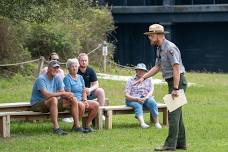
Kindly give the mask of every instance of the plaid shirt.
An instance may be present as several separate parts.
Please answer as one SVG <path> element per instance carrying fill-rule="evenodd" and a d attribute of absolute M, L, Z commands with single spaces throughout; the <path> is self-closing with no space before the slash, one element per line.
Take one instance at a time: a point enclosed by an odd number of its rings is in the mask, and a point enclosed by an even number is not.
<path fill-rule="evenodd" d="M 125 93 L 131 96 L 135 97 L 139 97 L 139 98 L 143 96 L 143 97 L 147 95 L 152 89 L 152 83 L 151 79 L 146 79 L 141 83 L 140 83 L 133 85 L 134 82 L 139 79 L 138 77 L 134 76 L 135 77 L 131 77 L 127 82 L 125 86 Z"/>

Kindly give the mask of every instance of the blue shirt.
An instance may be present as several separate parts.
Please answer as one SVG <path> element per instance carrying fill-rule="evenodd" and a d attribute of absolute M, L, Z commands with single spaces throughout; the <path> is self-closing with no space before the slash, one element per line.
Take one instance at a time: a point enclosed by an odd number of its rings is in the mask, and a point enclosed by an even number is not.
<path fill-rule="evenodd" d="M 72 92 L 79 102 L 80 101 L 82 100 L 82 93 L 85 87 L 85 84 L 82 76 L 78 74 L 77 75 L 77 79 L 75 80 L 72 78 L 70 74 L 67 74 L 64 79 L 63 81 L 65 85 L 65 91 L 67 91 Z"/>
<path fill-rule="evenodd" d="M 48 75 L 47 74 L 41 75 L 36 79 L 36 80 L 33 86 L 32 94 L 30 102 L 32 106 L 33 105 L 42 100 L 46 98 L 41 94 L 41 90 L 46 90 L 50 93 L 54 93 L 64 89 L 64 85 L 62 80 L 58 76 L 54 76 L 51 80 L 48 79 Z"/>

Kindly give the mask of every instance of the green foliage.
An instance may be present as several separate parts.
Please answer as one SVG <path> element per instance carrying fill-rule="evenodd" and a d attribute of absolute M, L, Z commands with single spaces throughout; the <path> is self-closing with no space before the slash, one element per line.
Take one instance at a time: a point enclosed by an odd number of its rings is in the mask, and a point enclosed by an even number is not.
<path fill-rule="evenodd" d="M 72 58 L 76 56 L 81 52 L 89 52 L 96 47 L 106 39 L 106 32 L 113 30 L 113 20 L 110 11 L 106 8 L 99 8 L 95 0 L 70 0 L 66 1 L 60 0 L 38 0 L 40 1 L 32 0 L 31 1 L 25 0 L 14 0 L 10 1 L 6 0 L 1 0 L 0 3 L 0 64 L 5 63 L 13 63 L 30 59 L 31 54 L 33 59 L 42 56 L 46 57 L 53 51 L 57 52 L 64 61 L 68 58 Z M 23 70 L 26 66 L 21 69 L 20 67 L 12 67 L 0 68 L 0 72 L 9 75 Z M 101 64 L 101 49 L 90 56 L 90 61 L 95 64 Z M 109 57 L 112 58 L 112 53 L 110 50 Z M 25 71 L 29 74 L 28 70 L 24 69 Z M 113 51 L 113 48 L 109 49 Z"/>
<path fill-rule="evenodd" d="M 24 25 L 25 24 L 19 24 L 19 22 L 16 26 L 13 22 L 5 18 L 1 18 L 0 16 L 0 64 L 15 63 L 27 60 L 31 59 L 30 58 L 30 54 L 23 46 L 23 41 L 25 34 L 26 29 Z M 0 75 L 10 76 L 11 75 L 23 70 L 26 66 L 9 66 L 7 67 L 0 67 Z"/>
<path fill-rule="evenodd" d="M 70 0 L 66 1 L 60 0 L 13 0 L 7 1 L 9 0 L 1 0 L 0 3 L 0 16 L 6 17 L 16 21 L 18 21 L 25 20 L 23 21 L 42 23 L 55 21 L 57 18 L 57 20 L 61 18 L 62 19 L 66 18 L 71 19 L 75 17 L 80 17 L 80 14 L 83 14 L 83 10 L 93 5 L 92 0 Z"/>
<path fill-rule="evenodd" d="M 48 56 L 52 51 L 57 52 L 60 56 L 61 57 L 66 58 L 74 56 L 73 51 L 73 45 L 67 37 L 63 31 L 58 31 L 56 32 L 52 30 L 48 30 L 45 26 L 39 25 L 35 25 L 31 27 L 31 32 L 28 36 L 25 43 L 25 47 L 27 47 L 29 51 L 34 58 L 38 58 L 41 56 L 49 57 Z"/>

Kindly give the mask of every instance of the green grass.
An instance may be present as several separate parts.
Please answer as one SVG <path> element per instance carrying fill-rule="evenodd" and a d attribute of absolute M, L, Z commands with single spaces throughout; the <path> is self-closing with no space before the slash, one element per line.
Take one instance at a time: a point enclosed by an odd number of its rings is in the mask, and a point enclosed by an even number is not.
<path fill-rule="evenodd" d="M 100 130 L 94 133 L 88 134 L 71 133 L 67 136 L 63 137 L 54 136 L 51 132 L 51 125 L 49 121 L 35 123 L 25 122 L 15 122 L 11 123 L 11 133 L 12 137 L 8 139 L 0 139 L 0 152 L 6 152 L 10 151 L 19 152 L 39 152 L 60 152 L 64 151 L 71 152 L 75 151 L 80 152 L 89 151 L 98 152 L 105 151 L 120 152 L 124 151 L 135 152 L 142 152 L 153 151 L 153 148 L 163 143 L 167 135 L 168 128 L 165 128 L 158 130 L 153 127 L 145 130 L 139 128 L 138 124 L 133 115 L 124 115 L 120 116 L 113 116 L 113 130 Z M 228 119 L 227 115 L 228 107 L 228 74 L 202 73 L 188 73 L 187 76 L 188 81 L 197 84 L 188 88 L 187 92 L 188 104 L 183 109 L 187 138 L 187 142 L 189 146 L 188 151 L 197 152 L 224 152 L 228 150 L 228 131 L 227 133 Z M 12 79 L 0 79 L 0 102 L 6 102 L 29 101 L 32 85 L 34 78 L 25 78 L 18 75 Z M 106 80 L 100 80 L 100 85 L 105 89 L 107 98 L 109 98 L 111 105 L 115 105 L 124 104 L 124 96 L 123 91 L 125 83 L 126 82 Z M 167 91 L 167 85 L 156 85 L 154 94 L 157 100 L 160 101 Z M 60 124 L 65 130 L 69 131 L 72 125 L 64 123 L 60 120 Z M 149 124 L 149 118 L 148 114 L 145 114 L 145 119 Z M 127 75 L 129 71 L 125 71 L 123 75 Z M 115 69 L 114 69 L 109 73 L 115 73 Z M 161 78 L 160 74 L 155 78 Z"/>

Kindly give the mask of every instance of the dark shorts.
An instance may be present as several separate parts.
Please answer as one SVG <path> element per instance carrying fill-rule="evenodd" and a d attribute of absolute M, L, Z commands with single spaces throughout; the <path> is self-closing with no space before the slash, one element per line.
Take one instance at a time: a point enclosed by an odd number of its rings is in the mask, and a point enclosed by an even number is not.
<path fill-rule="evenodd" d="M 91 95 L 87 97 L 88 100 L 92 100 L 96 98 L 95 93 L 95 91 L 93 91 L 89 94 Z"/>
<path fill-rule="evenodd" d="M 44 100 L 42 100 L 36 103 L 37 104 L 32 105 L 31 110 L 37 112 L 41 112 L 45 113 L 49 112 L 49 110 L 47 106 L 46 106 L 44 102 L 46 101 Z M 63 99 L 62 98 L 58 98 L 58 111 L 61 112 L 67 109 L 68 108 L 64 108 L 63 105 Z"/>

